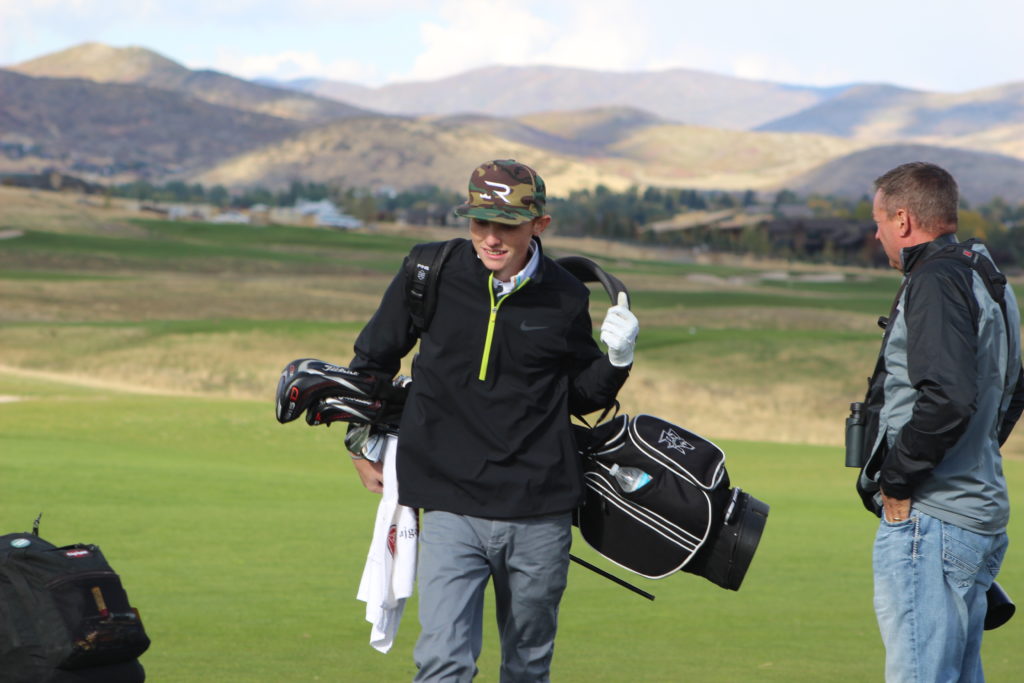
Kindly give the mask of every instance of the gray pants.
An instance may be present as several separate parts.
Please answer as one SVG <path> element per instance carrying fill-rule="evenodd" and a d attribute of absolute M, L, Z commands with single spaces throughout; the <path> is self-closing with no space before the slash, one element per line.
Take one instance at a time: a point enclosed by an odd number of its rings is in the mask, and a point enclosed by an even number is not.
<path fill-rule="evenodd" d="M 413 652 L 418 670 L 415 681 L 468 683 L 477 674 L 476 661 L 482 648 L 482 622 L 485 587 L 489 579 L 493 577 L 498 627 L 502 648 L 501 683 L 548 681 L 557 624 L 558 606 L 566 584 L 571 538 L 571 513 L 513 520 L 490 520 L 437 511 L 427 511 L 423 514 L 418 563 L 420 637 Z"/>

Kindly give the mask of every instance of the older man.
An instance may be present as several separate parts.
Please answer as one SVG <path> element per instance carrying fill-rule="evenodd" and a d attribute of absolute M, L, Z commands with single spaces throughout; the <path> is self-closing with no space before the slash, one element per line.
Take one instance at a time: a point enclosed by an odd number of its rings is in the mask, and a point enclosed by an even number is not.
<path fill-rule="evenodd" d="M 979 242 L 956 242 L 958 190 L 952 175 L 934 164 L 915 162 L 896 167 L 875 180 L 874 215 L 877 234 L 891 265 L 903 274 L 866 400 L 868 461 L 857 484 L 866 506 L 881 516 L 874 547 L 875 610 L 886 651 L 886 681 L 983 681 L 980 650 L 986 606 L 986 592 L 998 573 L 1007 545 L 1008 498 L 999 449 L 1021 413 L 1024 390 L 1021 374 L 1019 316 L 1014 294 Z"/>

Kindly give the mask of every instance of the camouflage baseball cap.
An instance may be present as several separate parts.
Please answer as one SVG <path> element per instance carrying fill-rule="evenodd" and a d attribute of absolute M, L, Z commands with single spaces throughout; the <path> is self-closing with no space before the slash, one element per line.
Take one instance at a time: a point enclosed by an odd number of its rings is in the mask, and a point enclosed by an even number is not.
<path fill-rule="evenodd" d="M 542 179 L 533 169 L 522 163 L 510 159 L 486 162 L 474 170 L 469 181 L 467 202 L 455 208 L 454 213 L 458 216 L 514 225 L 543 216 L 546 199 L 545 185 Z"/>

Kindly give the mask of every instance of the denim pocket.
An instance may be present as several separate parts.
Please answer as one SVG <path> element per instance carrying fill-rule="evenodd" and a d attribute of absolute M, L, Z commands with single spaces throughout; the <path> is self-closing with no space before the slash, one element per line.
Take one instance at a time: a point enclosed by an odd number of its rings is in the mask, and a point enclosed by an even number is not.
<path fill-rule="evenodd" d="M 967 542 L 967 538 L 961 538 L 963 531 L 944 523 L 943 534 L 943 548 L 942 553 L 944 573 L 953 584 L 961 588 L 967 588 L 974 584 L 984 559 L 982 551 Z"/>
<path fill-rule="evenodd" d="M 914 513 L 911 513 L 911 515 L 898 521 L 889 521 L 883 511 L 882 520 L 882 526 L 893 528 L 897 527 L 906 526 L 912 521 L 914 517 Z"/>

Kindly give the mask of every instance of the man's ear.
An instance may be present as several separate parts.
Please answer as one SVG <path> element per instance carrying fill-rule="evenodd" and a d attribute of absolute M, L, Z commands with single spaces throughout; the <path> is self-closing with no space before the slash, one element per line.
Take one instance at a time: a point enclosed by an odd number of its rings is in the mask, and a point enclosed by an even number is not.
<path fill-rule="evenodd" d="M 532 224 L 532 235 L 538 236 L 546 230 L 551 221 L 551 215 L 544 215 L 534 220 Z"/>
<path fill-rule="evenodd" d="M 916 228 L 916 222 L 905 208 L 897 209 L 896 218 L 899 222 L 898 229 L 897 229 L 899 237 L 906 237 L 910 235 L 912 228 Z"/>

